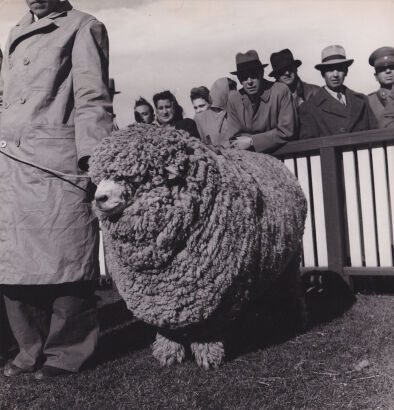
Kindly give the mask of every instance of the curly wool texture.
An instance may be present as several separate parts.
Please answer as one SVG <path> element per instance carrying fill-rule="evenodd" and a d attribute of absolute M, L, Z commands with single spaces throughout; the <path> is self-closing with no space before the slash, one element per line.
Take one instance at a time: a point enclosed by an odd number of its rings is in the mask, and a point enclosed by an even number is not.
<path fill-rule="evenodd" d="M 121 184 L 131 204 L 119 217 L 101 218 L 108 265 L 120 293 L 129 308 L 137 318 L 159 327 L 177 329 L 201 323 L 210 318 L 227 319 L 235 317 L 244 303 L 258 295 L 280 276 L 293 256 L 299 253 L 306 214 L 306 201 L 297 180 L 282 163 L 271 156 L 244 151 L 226 151 L 224 155 L 216 155 L 198 140 L 179 130 L 139 124 L 114 133 L 99 145 L 91 159 L 90 171 L 94 184 L 109 178 Z"/>

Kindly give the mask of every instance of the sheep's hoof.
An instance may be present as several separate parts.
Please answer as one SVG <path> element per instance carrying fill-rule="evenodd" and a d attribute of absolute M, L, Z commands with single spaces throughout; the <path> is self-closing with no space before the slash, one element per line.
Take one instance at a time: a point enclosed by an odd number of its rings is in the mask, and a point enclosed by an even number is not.
<path fill-rule="evenodd" d="M 198 365 L 206 370 L 219 367 L 224 361 L 225 354 L 224 347 L 222 342 L 200 343 L 195 342 L 191 344 L 191 350 L 195 358 Z"/>
<path fill-rule="evenodd" d="M 176 363 L 176 362 L 180 363 L 184 361 L 185 357 L 185 349 L 183 345 L 167 338 L 160 334 L 156 334 L 156 339 L 152 346 L 152 351 L 153 355 L 159 362 L 163 366 L 168 366 Z"/>

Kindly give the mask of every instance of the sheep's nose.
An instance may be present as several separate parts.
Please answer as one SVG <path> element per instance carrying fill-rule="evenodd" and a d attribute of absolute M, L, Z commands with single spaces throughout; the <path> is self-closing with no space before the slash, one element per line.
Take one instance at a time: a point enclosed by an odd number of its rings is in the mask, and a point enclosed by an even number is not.
<path fill-rule="evenodd" d="M 108 196 L 104 194 L 100 194 L 102 195 L 96 195 L 95 198 L 96 202 L 101 203 L 103 203 L 107 201 L 108 200 Z"/>

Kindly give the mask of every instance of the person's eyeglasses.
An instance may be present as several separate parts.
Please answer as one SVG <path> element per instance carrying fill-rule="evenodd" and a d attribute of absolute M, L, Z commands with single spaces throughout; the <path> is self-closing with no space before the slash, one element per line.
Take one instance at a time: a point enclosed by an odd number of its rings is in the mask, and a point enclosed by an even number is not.
<path fill-rule="evenodd" d="M 249 71 L 244 71 L 239 73 L 238 75 L 238 79 L 240 80 L 240 82 L 246 81 L 249 78 L 256 79 L 260 77 L 261 76 L 261 72 L 258 70 L 247 70 Z"/>
<path fill-rule="evenodd" d="M 276 75 L 280 77 L 281 76 L 286 75 L 284 74 L 288 73 L 290 74 L 294 72 L 294 68 L 292 67 L 286 67 L 282 69 L 281 69 L 276 72 Z"/>
<path fill-rule="evenodd" d="M 385 72 L 386 70 L 390 70 L 393 71 L 394 69 L 394 65 L 390 65 L 388 66 L 380 67 L 376 67 L 375 69 L 376 73 Z"/>

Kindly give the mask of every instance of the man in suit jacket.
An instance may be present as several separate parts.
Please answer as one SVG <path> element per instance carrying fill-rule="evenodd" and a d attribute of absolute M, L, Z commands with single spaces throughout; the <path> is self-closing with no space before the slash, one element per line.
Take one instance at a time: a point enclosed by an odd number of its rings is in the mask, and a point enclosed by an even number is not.
<path fill-rule="evenodd" d="M 394 128 L 394 58 L 394 47 L 381 47 L 374 51 L 369 58 L 369 64 L 375 68 L 375 79 L 379 82 L 380 86 L 379 90 L 368 95 L 369 104 L 378 122 L 378 128 Z"/>
<path fill-rule="evenodd" d="M 319 86 L 302 81 L 298 75 L 298 68 L 302 63 L 299 59 L 295 60 L 292 53 L 289 49 L 285 49 L 278 52 L 271 54 L 270 59 L 272 71 L 268 76 L 276 78 L 276 81 L 287 85 L 292 94 L 294 103 L 297 109 L 303 103 L 307 101 L 317 93 L 320 88 Z"/>
<path fill-rule="evenodd" d="M 338 45 L 332 45 L 323 49 L 322 54 L 322 62 L 314 67 L 322 72 L 321 74 L 325 81 L 326 85 L 320 88 L 316 95 L 308 101 L 300 106 L 300 138 L 308 138 L 332 135 L 372 129 L 377 127 L 376 120 L 369 106 L 367 96 L 353 91 L 344 86 L 344 81 L 348 71 L 348 67 L 353 63 L 354 59 L 347 59 L 344 48 Z"/>

